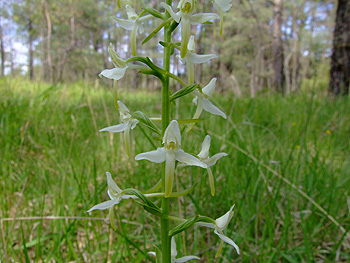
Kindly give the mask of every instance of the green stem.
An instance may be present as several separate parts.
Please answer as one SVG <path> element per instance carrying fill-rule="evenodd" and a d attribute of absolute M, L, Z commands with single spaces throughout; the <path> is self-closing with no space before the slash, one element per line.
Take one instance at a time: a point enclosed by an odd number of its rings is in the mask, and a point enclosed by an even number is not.
<path fill-rule="evenodd" d="M 171 263 L 171 245 L 169 235 L 170 224 L 168 218 L 161 218 L 161 241 L 162 259 L 162 263 Z M 170 108 L 169 110 L 170 103 L 169 80 L 169 76 L 165 75 L 162 84 L 162 135 L 163 135 L 170 121 Z M 171 49 L 168 47 L 164 47 L 163 65 L 163 69 L 169 73 L 170 67 L 170 63 Z M 170 206 L 169 198 L 164 197 L 161 204 L 162 213 L 169 216 Z M 164 26 L 164 42 L 167 43 L 171 41 L 171 33 L 169 24 Z M 162 192 L 165 192 L 165 163 L 163 163 L 162 168 Z M 172 4 L 172 0 L 166 0 L 166 3 L 171 6 Z M 167 19 L 171 16 L 167 11 L 165 14 Z"/>

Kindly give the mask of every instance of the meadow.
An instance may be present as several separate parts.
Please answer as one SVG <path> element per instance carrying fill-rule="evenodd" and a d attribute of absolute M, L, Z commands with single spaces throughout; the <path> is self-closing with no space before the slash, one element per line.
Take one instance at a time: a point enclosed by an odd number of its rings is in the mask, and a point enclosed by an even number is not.
<path fill-rule="evenodd" d="M 225 246 L 220 258 L 213 258 L 220 242 L 210 230 L 195 228 L 182 235 L 178 241 L 179 255 L 192 254 L 200 256 L 203 262 L 350 262 L 350 146 L 350 105 L 349 98 L 332 98 L 315 90 L 284 97 L 277 94 L 262 94 L 256 98 L 234 98 L 232 94 L 218 94 L 214 100 L 228 115 L 228 121 L 205 113 L 206 121 L 196 125 L 194 132 L 183 141 L 184 148 L 188 153 L 199 154 L 200 145 L 194 145 L 191 141 L 202 141 L 207 133 L 212 136 L 211 154 L 223 151 L 230 155 L 222 159 L 212 168 L 216 181 L 216 197 L 211 197 L 206 173 L 198 167 L 179 169 L 175 187 L 181 190 L 184 185 L 198 184 L 192 193 L 174 205 L 173 214 L 182 214 L 188 217 L 198 214 L 219 217 L 235 203 L 235 215 L 228 228 L 227 236 L 231 237 L 241 248 L 240 256 L 229 246 Z M 110 226 L 106 211 L 85 212 L 92 206 L 108 199 L 105 172 L 109 171 L 121 188 L 150 189 L 158 180 L 159 166 L 146 161 L 131 162 L 124 153 L 120 134 L 98 133 L 99 129 L 119 123 L 119 113 L 114 107 L 112 92 L 109 88 L 101 87 L 98 82 L 50 85 L 6 78 L 0 80 L 0 150 L 1 170 L 0 206 L 1 228 L 0 262 L 156 262 L 152 256 L 147 255 L 160 240 L 159 220 L 146 212 L 130 199 L 115 207 L 116 232 Z M 143 110 L 148 116 L 160 117 L 159 93 L 122 87 L 120 97 L 130 110 Z M 141 124 L 132 133 L 134 138 L 148 136 L 148 140 L 134 140 L 133 154 L 151 150 L 160 143 L 153 141 L 151 133 Z M 181 101 L 172 113 L 191 118 L 194 107 L 189 98 Z"/>

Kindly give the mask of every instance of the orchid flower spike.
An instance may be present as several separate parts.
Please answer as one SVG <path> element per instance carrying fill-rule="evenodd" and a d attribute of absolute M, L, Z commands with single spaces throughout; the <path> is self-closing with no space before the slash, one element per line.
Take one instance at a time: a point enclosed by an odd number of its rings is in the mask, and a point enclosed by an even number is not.
<path fill-rule="evenodd" d="M 191 255 L 180 258 L 177 259 L 176 256 L 177 256 L 177 252 L 175 239 L 176 238 L 172 237 L 171 242 L 171 263 L 179 263 L 186 262 L 190 260 L 195 259 L 199 260 L 200 258 L 196 256 Z M 156 256 L 156 253 L 154 252 L 148 252 L 148 254 L 155 256 Z"/>
<path fill-rule="evenodd" d="M 131 37 L 132 56 L 137 56 L 136 39 L 136 37 L 137 29 L 141 35 L 144 31 L 143 25 L 146 21 L 150 20 L 153 16 L 152 15 L 148 15 L 140 17 L 136 14 L 135 10 L 129 5 L 124 6 L 126 7 L 128 19 L 124 19 L 116 18 L 115 16 L 114 20 L 118 23 L 118 25 L 127 30 L 132 30 Z"/>
<path fill-rule="evenodd" d="M 104 128 L 100 130 L 100 132 L 105 131 L 107 131 L 115 133 L 124 132 L 124 137 L 125 149 L 128 156 L 130 156 L 130 130 L 135 128 L 139 121 L 135 119 L 130 115 L 129 110 L 122 102 L 118 100 L 117 103 L 119 108 L 120 118 L 122 122 L 121 124 L 116 125 Z"/>
<path fill-rule="evenodd" d="M 231 2 L 233 1 L 231 0 L 213 0 L 213 4 L 215 9 L 219 12 L 220 20 L 220 35 L 222 35 L 223 29 L 223 17 L 224 13 L 226 13 L 232 6 Z"/>
<path fill-rule="evenodd" d="M 165 3 L 161 3 L 161 6 L 165 8 L 176 22 L 179 23 L 181 22 L 181 58 L 185 58 L 187 51 L 187 47 L 190 37 L 191 25 L 201 24 L 208 21 L 215 19 L 219 19 L 220 18 L 217 14 L 213 13 L 204 13 L 194 14 L 197 8 L 197 0 L 180 0 L 180 1 L 177 7 L 180 10 L 176 13 L 174 12 L 171 6 Z"/>
<path fill-rule="evenodd" d="M 188 51 L 185 57 L 183 58 L 180 57 L 181 62 L 185 64 L 186 64 L 188 75 L 188 83 L 193 85 L 194 81 L 194 74 L 195 76 L 194 68 L 194 64 L 201 64 L 207 62 L 212 59 L 217 57 L 217 55 L 213 54 L 209 54 L 199 55 L 195 53 L 195 45 L 194 36 L 192 35 L 188 43 L 188 48 L 187 46 Z"/>
<path fill-rule="evenodd" d="M 110 44 L 109 49 L 109 53 L 112 61 L 114 65 L 114 69 L 105 69 L 99 74 L 99 78 L 103 76 L 107 78 L 115 80 L 119 80 L 124 77 L 125 73 L 128 68 L 135 69 L 139 69 L 139 70 L 147 68 L 148 67 L 140 65 L 134 64 L 128 65 L 125 60 L 121 59 L 113 48 L 112 44 Z"/>
<path fill-rule="evenodd" d="M 187 165 L 198 166 L 204 168 L 208 166 L 195 157 L 185 152 L 181 148 L 181 135 L 178 122 L 176 120 L 172 120 L 165 131 L 164 135 L 163 140 L 164 147 L 159 148 L 156 150 L 136 155 L 135 159 L 140 160 L 145 159 L 155 163 L 161 163 L 165 161 L 165 197 L 169 197 L 172 192 L 172 188 L 174 179 L 175 163 L 176 160 Z"/>
<path fill-rule="evenodd" d="M 240 254 L 240 252 L 239 248 L 234 241 L 229 238 L 223 234 L 223 232 L 226 228 L 231 220 L 234 214 L 233 209 L 235 205 L 233 205 L 228 212 L 224 215 L 220 217 L 215 220 L 215 224 L 211 223 L 207 223 L 201 222 L 195 223 L 198 225 L 214 229 L 214 233 L 221 239 L 221 243 L 217 255 L 219 255 L 221 251 L 223 245 L 223 241 L 229 244 L 235 248 L 238 254 Z"/>
<path fill-rule="evenodd" d="M 209 100 L 212 96 L 215 90 L 216 84 L 216 78 L 214 78 L 203 88 L 202 89 L 202 93 L 195 90 L 193 93 L 197 96 L 193 99 L 193 101 L 197 106 L 196 112 L 195 113 L 193 117 L 193 119 L 198 119 L 200 116 L 203 110 L 204 110 L 215 115 L 219 115 L 225 119 L 227 119 L 227 115 L 223 112 L 217 107 Z M 188 132 L 194 127 L 194 123 L 190 124 L 189 124 L 186 131 Z"/>
<path fill-rule="evenodd" d="M 211 191 L 211 195 L 214 196 L 215 194 L 215 190 L 214 179 L 213 174 L 210 168 L 211 166 L 215 165 L 218 160 L 223 157 L 227 156 L 228 154 L 223 152 L 219 153 L 216 154 L 211 157 L 209 157 L 209 152 L 211 140 L 211 136 L 207 135 L 204 140 L 202 144 L 202 147 L 201 152 L 197 155 L 201 161 L 207 165 L 207 169 L 209 176 L 209 183 Z"/>
<path fill-rule="evenodd" d="M 94 206 L 86 212 L 90 212 L 94 210 L 104 210 L 112 207 L 117 204 L 123 199 L 135 198 L 135 196 L 122 194 L 124 193 L 123 192 L 113 180 L 110 173 L 106 172 L 107 179 L 108 189 L 107 193 L 111 200 L 107 201 L 104 202 Z"/>

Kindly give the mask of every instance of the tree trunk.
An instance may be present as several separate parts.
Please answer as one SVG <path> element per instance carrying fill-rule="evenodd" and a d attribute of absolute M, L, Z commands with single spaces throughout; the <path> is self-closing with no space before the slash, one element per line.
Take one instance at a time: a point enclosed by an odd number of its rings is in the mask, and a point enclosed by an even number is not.
<path fill-rule="evenodd" d="M 284 82 L 283 59 L 282 36 L 282 29 L 281 31 L 282 23 L 282 0 L 274 0 L 274 13 L 273 36 L 273 53 L 274 59 L 273 63 L 274 73 L 274 84 L 276 91 L 283 93 L 284 91 Z"/>
<path fill-rule="evenodd" d="M 33 27 L 32 20 L 30 19 L 28 19 L 28 33 L 29 37 L 28 41 L 29 47 L 29 55 L 28 59 L 29 75 L 30 80 L 33 80 L 34 76 L 34 58 L 33 41 Z"/>
<path fill-rule="evenodd" d="M 1 14 L 0 17 L 0 46 L 1 62 L 1 76 L 4 76 L 5 74 L 5 49 L 3 41 L 2 27 L 1 22 Z"/>
<path fill-rule="evenodd" d="M 294 3 L 293 8 L 293 23 L 292 27 L 293 31 L 293 47 L 292 66 L 291 85 L 291 90 L 294 92 L 298 90 L 299 84 L 299 80 L 298 82 L 299 76 L 299 60 L 298 41 L 299 37 L 298 35 L 297 16 L 297 8 L 296 3 Z"/>
<path fill-rule="evenodd" d="M 43 0 L 43 4 L 44 10 L 47 26 L 47 30 L 46 49 L 47 59 L 48 71 L 49 75 L 48 76 L 49 81 L 52 82 L 53 80 L 53 68 L 51 54 L 51 37 L 52 29 L 51 20 L 48 8 L 47 1 L 45 0 Z"/>
<path fill-rule="evenodd" d="M 329 93 L 336 95 L 349 95 L 350 73 L 350 0 L 338 0 L 338 6 L 336 16 L 336 22 L 334 31 L 333 42 L 333 50 L 331 60 L 330 78 Z"/>

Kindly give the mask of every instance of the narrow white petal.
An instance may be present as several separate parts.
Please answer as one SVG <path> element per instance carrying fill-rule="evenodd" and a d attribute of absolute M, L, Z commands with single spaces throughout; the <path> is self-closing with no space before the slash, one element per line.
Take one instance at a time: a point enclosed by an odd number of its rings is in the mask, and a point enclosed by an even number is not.
<path fill-rule="evenodd" d="M 201 161 L 197 158 L 185 152 L 181 149 L 180 149 L 176 151 L 176 160 L 177 160 L 182 163 L 184 163 L 187 165 L 194 166 L 198 166 L 203 168 L 207 168 L 207 165 Z"/>
<path fill-rule="evenodd" d="M 200 259 L 199 257 L 190 255 L 191 256 L 186 256 L 181 258 L 175 259 L 175 263 L 179 263 L 186 262 L 190 260 L 195 259 L 200 260 Z"/>
<path fill-rule="evenodd" d="M 217 14 L 213 13 L 198 13 L 200 14 L 195 14 L 191 16 L 190 15 L 191 24 L 201 24 L 214 19 L 218 19 L 220 18 Z"/>
<path fill-rule="evenodd" d="M 172 259 L 174 256 L 174 259 L 177 255 L 177 251 L 175 239 L 176 238 L 172 237 L 171 242 L 171 255 Z"/>
<path fill-rule="evenodd" d="M 139 122 L 139 121 L 135 119 L 131 119 L 128 124 L 129 124 L 131 129 L 134 129 Z"/>
<path fill-rule="evenodd" d="M 207 99 L 203 99 L 203 101 L 202 105 L 204 110 L 215 115 L 218 115 L 224 118 L 225 119 L 227 119 L 226 114 L 220 110 L 220 109 L 210 102 L 211 101 Z"/>
<path fill-rule="evenodd" d="M 226 236 L 222 234 L 218 233 L 215 229 L 214 233 L 219 236 L 220 239 L 229 244 L 235 248 L 238 254 L 240 254 L 240 252 L 239 248 L 235 243 L 235 242 Z"/>
<path fill-rule="evenodd" d="M 131 30 L 135 27 L 136 23 L 135 20 L 128 20 L 124 19 L 114 18 L 114 19 L 120 27 L 121 27 L 127 30 Z"/>
<path fill-rule="evenodd" d="M 124 113 L 129 113 L 129 110 L 124 103 L 119 100 L 117 101 L 119 108 L 118 110 Z"/>
<path fill-rule="evenodd" d="M 167 10 L 165 11 L 168 11 L 171 17 L 178 23 L 180 22 L 180 18 L 181 18 L 179 15 L 179 13 L 175 13 L 172 8 L 172 7 L 165 3 L 160 3 L 161 6 Z"/>
<path fill-rule="evenodd" d="M 213 224 L 211 223 L 199 222 L 194 225 L 196 225 L 205 227 L 215 229 L 216 226 Z"/>
<path fill-rule="evenodd" d="M 164 133 L 163 142 L 164 144 L 168 145 L 172 142 L 176 144 L 176 145 L 178 148 L 181 144 L 181 135 L 178 122 L 176 120 L 172 120 L 169 124 L 167 128 Z"/>
<path fill-rule="evenodd" d="M 149 255 L 156 256 L 156 253 L 154 252 L 148 252 Z"/>
<path fill-rule="evenodd" d="M 209 150 L 211 141 L 211 137 L 208 135 L 207 135 L 204 140 L 202 144 L 202 148 L 200 153 L 197 156 L 202 159 L 207 159 L 209 156 Z"/>
<path fill-rule="evenodd" d="M 110 173 L 108 172 L 106 172 L 108 188 L 109 191 L 112 196 L 118 194 L 122 192 L 122 190 L 120 189 L 112 178 Z"/>
<path fill-rule="evenodd" d="M 120 124 L 104 128 L 98 131 L 102 132 L 105 131 L 116 133 L 125 131 L 128 127 L 128 124 L 127 123 L 124 123 Z"/>
<path fill-rule="evenodd" d="M 107 201 L 94 206 L 89 210 L 86 212 L 90 212 L 94 210 L 104 210 L 109 208 L 119 203 L 120 201 L 120 199 L 114 199 Z"/>
<path fill-rule="evenodd" d="M 212 59 L 217 58 L 217 55 L 213 54 L 207 54 L 199 55 L 195 53 L 189 52 L 188 54 L 189 58 L 193 63 L 197 64 L 201 64 L 207 62 Z"/>
<path fill-rule="evenodd" d="M 188 43 L 188 48 L 187 46 L 188 50 L 188 51 L 193 52 L 195 51 L 195 43 L 193 34 L 190 38 L 189 42 Z"/>
<path fill-rule="evenodd" d="M 216 80 L 218 79 L 214 78 L 202 89 L 203 93 L 209 97 L 211 97 L 213 94 L 215 90 L 216 86 Z"/>
<path fill-rule="evenodd" d="M 207 165 L 209 167 L 210 167 L 216 164 L 216 163 L 219 159 L 228 155 L 227 153 L 218 153 L 213 156 L 209 158 L 204 161 Z"/>
<path fill-rule="evenodd" d="M 99 77 L 103 76 L 110 79 L 118 80 L 122 78 L 125 74 L 126 70 L 128 67 L 123 67 L 125 68 L 120 68 L 106 69 L 102 71 L 99 75 Z"/>
<path fill-rule="evenodd" d="M 159 148 L 156 150 L 144 153 L 141 153 L 135 156 L 135 160 L 140 160 L 144 159 L 155 163 L 161 163 L 165 161 L 165 148 L 163 147 L 161 148 Z"/>

